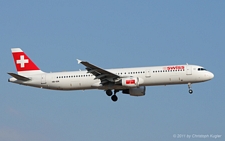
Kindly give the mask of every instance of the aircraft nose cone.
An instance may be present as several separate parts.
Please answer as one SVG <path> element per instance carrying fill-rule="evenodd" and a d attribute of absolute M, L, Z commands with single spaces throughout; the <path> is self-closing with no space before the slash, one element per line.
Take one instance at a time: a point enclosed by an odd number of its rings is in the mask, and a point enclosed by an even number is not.
<path fill-rule="evenodd" d="M 209 71 L 208 77 L 209 75 L 209 79 L 210 79 L 214 78 L 214 74 L 210 72 Z"/>

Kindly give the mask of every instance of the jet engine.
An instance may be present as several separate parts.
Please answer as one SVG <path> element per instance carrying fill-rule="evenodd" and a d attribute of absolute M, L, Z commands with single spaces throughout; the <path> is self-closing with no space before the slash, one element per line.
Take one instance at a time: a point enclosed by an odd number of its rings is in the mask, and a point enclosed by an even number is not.
<path fill-rule="evenodd" d="M 130 77 L 128 78 L 122 78 L 121 82 L 122 80 L 121 84 L 122 82 L 122 86 L 131 87 L 137 87 L 144 82 L 143 81 L 141 78 L 135 77 Z"/>
<path fill-rule="evenodd" d="M 122 93 L 126 94 L 130 94 L 132 96 L 144 96 L 145 95 L 146 87 L 145 86 L 141 86 L 137 88 L 133 88 L 122 90 Z"/>

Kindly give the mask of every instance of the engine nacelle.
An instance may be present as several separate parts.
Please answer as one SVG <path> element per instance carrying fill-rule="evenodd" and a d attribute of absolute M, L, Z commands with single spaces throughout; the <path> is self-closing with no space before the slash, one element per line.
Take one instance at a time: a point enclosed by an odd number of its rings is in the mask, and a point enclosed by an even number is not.
<path fill-rule="evenodd" d="M 122 86 L 133 87 L 137 87 L 142 83 L 143 83 L 142 79 L 137 77 L 131 77 L 127 78 L 122 78 L 121 82 L 122 80 Z"/>
<path fill-rule="evenodd" d="M 132 88 L 123 90 L 122 93 L 126 94 L 130 94 L 132 96 L 144 96 L 145 95 L 146 87 L 145 86 L 141 86 L 137 88 Z"/>

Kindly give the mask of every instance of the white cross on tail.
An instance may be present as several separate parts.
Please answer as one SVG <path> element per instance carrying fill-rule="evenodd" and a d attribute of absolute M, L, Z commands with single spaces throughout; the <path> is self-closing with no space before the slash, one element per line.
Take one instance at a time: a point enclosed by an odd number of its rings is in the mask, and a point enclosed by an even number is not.
<path fill-rule="evenodd" d="M 25 67 L 25 63 L 29 63 L 29 60 L 28 59 L 24 59 L 24 55 L 21 55 L 20 58 L 21 59 L 16 61 L 18 65 L 19 63 L 22 69 L 23 68 Z"/>

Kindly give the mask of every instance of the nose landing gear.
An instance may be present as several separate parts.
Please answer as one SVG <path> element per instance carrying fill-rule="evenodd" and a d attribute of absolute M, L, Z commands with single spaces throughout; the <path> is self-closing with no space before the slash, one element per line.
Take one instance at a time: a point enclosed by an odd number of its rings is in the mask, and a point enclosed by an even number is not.
<path fill-rule="evenodd" d="M 189 93 L 192 94 L 193 92 L 193 90 L 191 88 L 191 83 L 188 83 Z"/>
<path fill-rule="evenodd" d="M 192 94 L 193 92 L 192 88 L 191 90 L 190 88 L 189 93 Z"/>

